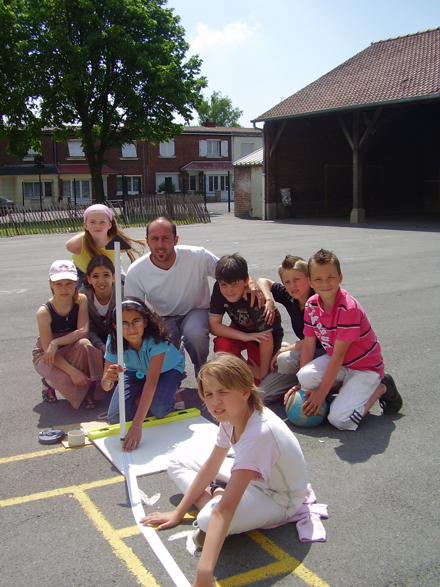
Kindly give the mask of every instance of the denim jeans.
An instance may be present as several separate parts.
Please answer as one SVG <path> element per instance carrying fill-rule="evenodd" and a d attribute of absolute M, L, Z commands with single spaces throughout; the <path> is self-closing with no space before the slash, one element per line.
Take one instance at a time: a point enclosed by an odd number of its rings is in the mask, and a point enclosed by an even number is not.
<path fill-rule="evenodd" d="M 180 385 L 182 374 L 177 370 L 173 369 L 160 375 L 149 411 L 159 419 L 163 418 L 174 410 L 175 402 L 175 395 Z M 124 377 L 124 381 L 126 421 L 132 421 L 136 413 L 138 407 L 135 400 L 141 396 L 146 379 L 146 376 L 141 379 L 137 378 L 136 373 L 131 371 L 126 371 Z M 119 384 L 115 389 L 109 406 L 107 419 L 110 424 L 115 424 L 119 423 Z"/>
<path fill-rule="evenodd" d="M 195 376 L 197 377 L 200 367 L 206 362 L 209 351 L 209 330 L 208 309 L 199 308 L 191 310 L 186 316 L 168 316 L 164 317 L 165 324 L 171 335 L 171 342 L 179 351 L 182 342 L 191 359 L 194 366 Z"/>

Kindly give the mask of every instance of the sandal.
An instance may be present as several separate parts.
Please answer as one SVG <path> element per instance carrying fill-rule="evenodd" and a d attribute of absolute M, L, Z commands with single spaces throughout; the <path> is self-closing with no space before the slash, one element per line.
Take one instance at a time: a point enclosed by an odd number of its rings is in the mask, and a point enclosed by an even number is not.
<path fill-rule="evenodd" d="M 86 408 L 88 410 L 94 409 L 96 406 L 96 405 L 91 396 L 90 391 L 85 397 L 82 403 L 82 406 Z"/>
<path fill-rule="evenodd" d="M 56 395 L 55 389 L 48 385 L 44 378 L 42 378 L 42 386 L 43 384 L 42 393 L 42 398 L 43 402 L 51 403 L 55 403 L 59 400 L 58 399 Z"/>

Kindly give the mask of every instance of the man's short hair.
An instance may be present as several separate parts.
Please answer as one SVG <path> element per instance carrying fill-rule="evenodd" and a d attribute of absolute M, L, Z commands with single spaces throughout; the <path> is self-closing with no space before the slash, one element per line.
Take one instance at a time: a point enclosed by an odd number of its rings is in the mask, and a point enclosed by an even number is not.
<path fill-rule="evenodd" d="M 148 238 L 148 230 L 152 223 L 159 220 L 168 222 L 172 230 L 175 239 L 177 235 L 177 231 L 175 223 L 170 219 L 166 217 L 157 217 L 148 223 L 146 229 L 146 238 Z"/>
<path fill-rule="evenodd" d="M 284 259 L 279 267 L 278 272 L 280 278 L 282 279 L 282 275 L 285 271 L 294 269 L 303 272 L 306 277 L 309 277 L 308 265 L 306 261 L 302 258 L 297 256 L 290 255 L 286 255 L 285 259 Z"/>
<path fill-rule="evenodd" d="M 308 266 L 309 274 L 310 272 L 311 266 L 314 262 L 319 265 L 324 265 L 328 263 L 333 264 L 336 268 L 339 275 L 341 275 L 341 269 L 339 260 L 336 255 L 332 252 L 324 249 L 321 249 L 316 253 L 309 259 Z"/>
<path fill-rule="evenodd" d="M 219 281 L 230 284 L 241 280 L 245 281 L 249 278 L 248 270 L 248 266 L 246 261 L 238 252 L 231 255 L 225 255 L 220 258 L 216 266 L 215 276 L 218 282 Z"/>

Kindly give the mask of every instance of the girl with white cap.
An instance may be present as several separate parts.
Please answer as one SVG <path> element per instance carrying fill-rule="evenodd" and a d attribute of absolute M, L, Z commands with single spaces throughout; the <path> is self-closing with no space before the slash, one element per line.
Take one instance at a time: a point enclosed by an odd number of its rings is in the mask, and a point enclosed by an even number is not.
<path fill-rule="evenodd" d="M 88 410 L 95 407 L 90 388 L 92 383 L 101 380 L 103 370 L 102 353 L 87 340 L 88 328 L 88 306 L 86 296 L 79 293 L 77 288 L 78 276 L 74 263 L 69 260 L 57 260 L 51 266 L 49 272 L 49 281 L 52 297 L 37 310 L 37 319 L 39 334 L 33 353 L 33 363 L 38 374 L 42 376 L 42 388 L 43 401 L 53 403 L 57 401 L 56 389 L 77 409 L 82 403 Z"/>

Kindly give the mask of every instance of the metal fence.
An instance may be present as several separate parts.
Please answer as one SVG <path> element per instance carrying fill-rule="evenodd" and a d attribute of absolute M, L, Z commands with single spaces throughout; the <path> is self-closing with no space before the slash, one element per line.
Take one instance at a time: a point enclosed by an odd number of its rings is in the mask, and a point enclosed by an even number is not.
<path fill-rule="evenodd" d="M 202 196 L 156 195 L 129 199 L 125 201 L 115 201 L 107 202 L 114 214 L 119 226 L 127 228 L 131 227 L 144 226 L 157 216 L 165 216 L 172 219 L 178 224 L 206 223 L 211 221 Z M 44 203 L 40 206 L 5 208 L 1 210 L 0 223 L 0 237 L 36 234 L 44 234 L 70 232 L 76 232 L 83 229 L 83 215 L 86 205 L 74 205 L 61 203 L 57 205 Z"/>

